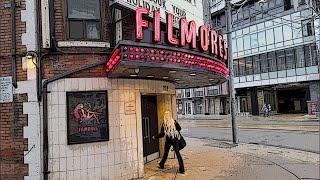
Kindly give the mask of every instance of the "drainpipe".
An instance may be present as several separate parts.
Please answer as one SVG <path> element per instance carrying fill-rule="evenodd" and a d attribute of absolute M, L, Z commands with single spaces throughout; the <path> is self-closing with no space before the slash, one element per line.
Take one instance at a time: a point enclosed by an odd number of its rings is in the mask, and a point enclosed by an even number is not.
<path fill-rule="evenodd" d="M 37 81 L 36 79 L 37 91 L 37 97 L 38 101 L 41 101 L 41 91 L 42 73 L 42 63 L 41 63 L 44 56 L 42 56 L 41 51 L 41 37 L 40 32 L 42 32 L 41 29 L 40 16 L 41 18 L 41 5 L 40 0 L 36 0 L 36 8 L 37 6 L 36 13 L 36 25 L 37 23 L 36 31 L 39 33 L 36 33 L 37 39 L 37 62 L 36 73 Z"/>
<path fill-rule="evenodd" d="M 15 0 L 11 0 L 11 29 L 12 33 L 11 40 L 11 56 L 12 74 L 12 84 L 16 89 L 17 87 L 17 80 L 16 63 L 16 28 L 15 13 L 16 3 L 15 5 Z"/>
<path fill-rule="evenodd" d="M 47 96 L 49 92 L 48 93 L 47 87 L 49 83 L 68 77 L 78 72 L 80 72 L 84 70 L 92 68 L 97 66 L 106 64 L 107 61 L 106 60 L 104 61 L 99 61 L 95 63 L 83 66 L 83 67 L 73 69 L 73 70 L 67 72 L 56 76 L 44 81 L 43 84 L 42 88 L 43 104 L 43 163 L 44 171 L 43 169 L 44 176 L 44 180 L 48 180 L 48 173 L 49 175 L 50 171 L 48 171 L 48 103 Z"/>

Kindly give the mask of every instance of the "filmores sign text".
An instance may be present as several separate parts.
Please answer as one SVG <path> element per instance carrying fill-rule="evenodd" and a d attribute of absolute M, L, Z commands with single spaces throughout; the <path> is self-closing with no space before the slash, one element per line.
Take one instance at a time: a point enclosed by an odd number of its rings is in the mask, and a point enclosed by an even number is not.
<path fill-rule="evenodd" d="M 185 47 L 188 43 L 190 48 L 199 50 L 203 52 L 207 52 L 222 59 L 227 60 L 228 55 L 227 52 L 227 42 L 222 35 L 218 34 L 214 29 L 210 29 L 207 25 L 203 25 L 199 26 L 198 31 L 198 37 L 196 30 L 197 25 L 194 20 L 188 21 L 185 17 L 181 17 L 179 25 L 180 26 L 179 31 L 180 36 L 178 37 L 174 35 L 173 19 L 174 15 L 171 13 L 167 13 L 166 20 L 166 35 L 165 37 L 168 44 L 175 46 Z M 142 40 L 144 35 L 143 30 L 144 28 L 149 29 L 149 21 L 143 18 L 143 14 L 147 16 L 150 14 L 150 10 L 145 8 L 136 8 L 136 40 Z M 161 41 L 160 16 L 160 10 L 153 10 L 153 42 L 157 43 Z"/>

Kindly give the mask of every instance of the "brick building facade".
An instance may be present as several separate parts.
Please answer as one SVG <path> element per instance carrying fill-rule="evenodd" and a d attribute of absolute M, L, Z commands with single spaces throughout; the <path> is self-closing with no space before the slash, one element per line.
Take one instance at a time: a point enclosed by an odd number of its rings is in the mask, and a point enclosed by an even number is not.
<path fill-rule="evenodd" d="M 11 1 L 2 1 L 0 4 L 0 12 L 1 16 L 0 25 L 0 73 L 0 78 L 8 77 L 12 77 L 12 85 L 16 87 L 14 92 L 13 90 L 12 101 L 0 103 L 0 179 L 23 179 L 23 177 L 28 175 L 29 168 L 27 163 L 24 159 L 24 154 L 29 150 L 28 143 L 28 139 L 24 137 L 24 129 L 27 129 L 30 124 L 28 120 L 28 115 L 24 107 L 30 102 L 34 100 L 30 94 L 25 89 L 21 89 L 22 83 L 28 83 L 28 73 L 26 68 L 27 64 L 23 61 L 22 56 L 27 50 L 34 50 L 35 42 L 30 39 L 26 42 L 26 38 L 35 27 L 30 27 L 29 31 L 26 30 L 26 26 L 30 25 L 30 21 L 35 20 L 31 18 L 27 22 L 25 18 L 31 6 L 24 1 L 15 2 L 15 6 Z"/>

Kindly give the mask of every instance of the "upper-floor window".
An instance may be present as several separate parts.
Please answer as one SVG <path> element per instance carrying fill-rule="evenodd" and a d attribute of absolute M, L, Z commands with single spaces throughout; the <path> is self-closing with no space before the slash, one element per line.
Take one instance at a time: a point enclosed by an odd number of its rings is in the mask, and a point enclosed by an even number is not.
<path fill-rule="evenodd" d="M 313 36 L 314 34 L 314 26 L 313 19 L 305 19 L 307 20 L 303 20 L 302 23 L 302 32 L 304 37 Z"/>
<path fill-rule="evenodd" d="M 191 93 L 190 89 L 185 89 L 185 97 L 188 97 L 186 98 L 191 97 Z"/>
<path fill-rule="evenodd" d="M 299 5 L 301 5 L 306 4 L 306 0 L 299 0 Z"/>
<path fill-rule="evenodd" d="M 195 93 L 196 98 L 197 97 L 199 97 L 203 96 L 203 91 L 199 90 L 198 89 Z"/>
<path fill-rule="evenodd" d="M 213 16 L 212 19 L 212 24 L 215 29 L 219 29 L 227 27 L 226 26 L 226 22 L 225 15 L 223 14 L 218 14 L 220 15 Z"/>
<path fill-rule="evenodd" d="M 284 0 L 284 10 L 289 10 L 289 9 L 293 8 L 293 0 Z"/>
<path fill-rule="evenodd" d="M 69 39 L 80 40 L 97 40 L 101 38 L 101 21 L 100 4 L 100 0 L 89 0 L 91 1 L 83 0 L 67 0 L 68 11 L 67 16 L 69 35 Z"/>

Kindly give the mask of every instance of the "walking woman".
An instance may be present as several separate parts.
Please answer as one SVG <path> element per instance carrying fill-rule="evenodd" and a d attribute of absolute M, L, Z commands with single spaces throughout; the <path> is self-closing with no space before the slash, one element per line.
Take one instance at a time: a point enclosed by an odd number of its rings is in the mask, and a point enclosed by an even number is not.
<path fill-rule="evenodd" d="M 166 138 L 164 150 L 164 154 L 162 159 L 159 163 L 159 168 L 163 169 L 168 156 L 169 151 L 171 146 L 173 146 L 173 150 L 175 151 L 179 164 L 179 170 L 180 174 L 185 172 L 183 161 L 181 155 L 179 151 L 180 150 L 179 145 L 179 141 L 181 137 L 179 130 L 180 132 L 181 128 L 177 121 L 174 120 L 170 111 L 166 111 L 164 117 L 164 121 L 162 125 L 161 130 L 159 134 L 155 136 L 153 136 L 153 139 L 157 138 L 161 138 L 165 136 Z"/>

